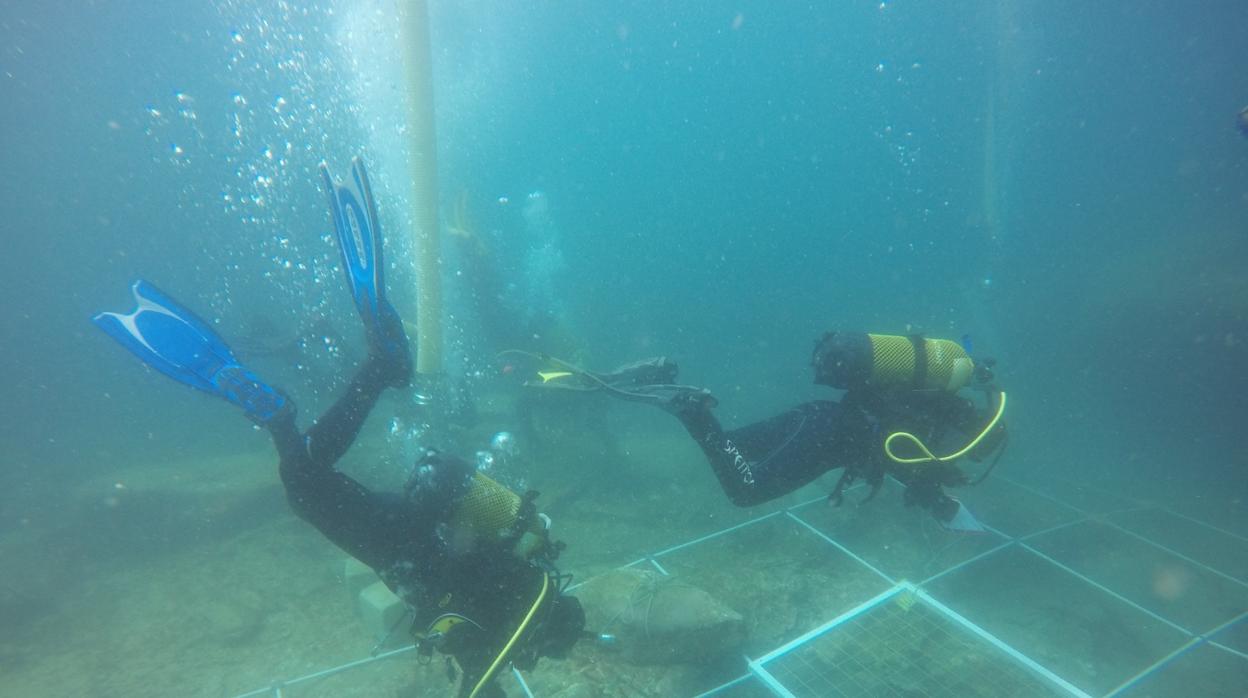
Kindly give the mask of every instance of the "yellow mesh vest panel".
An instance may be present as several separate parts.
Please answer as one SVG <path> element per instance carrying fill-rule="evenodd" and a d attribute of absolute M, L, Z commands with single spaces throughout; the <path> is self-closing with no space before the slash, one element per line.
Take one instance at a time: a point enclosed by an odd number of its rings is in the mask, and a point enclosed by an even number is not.
<path fill-rule="evenodd" d="M 465 527 L 479 534 L 503 534 L 509 532 L 519 511 L 521 500 L 518 495 L 481 473 L 475 473 L 472 487 L 459 500 L 452 516 L 452 524 L 458 527 Z"/>

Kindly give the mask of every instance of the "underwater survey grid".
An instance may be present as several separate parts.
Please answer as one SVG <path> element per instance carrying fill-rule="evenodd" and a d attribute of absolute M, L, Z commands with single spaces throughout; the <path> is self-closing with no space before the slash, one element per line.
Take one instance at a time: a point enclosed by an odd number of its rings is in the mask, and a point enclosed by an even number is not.
<path fill-rule="evenodd" d="M 1248 413 L 1248 234 L 1248 72 L 1242 71 L 1244 3 L 905 2 L 683 4 L 392 0 L 211 0 L 166 4 L 16 0 L 0 6 L 0 152 L 7 167 L 0 356 L 12 370 L 0 417 L 0 695 L 31 696 L 606 698 L 645 696 L 1241 696 L 1248 681 L 1248 470 L 1241 415 Z"/>

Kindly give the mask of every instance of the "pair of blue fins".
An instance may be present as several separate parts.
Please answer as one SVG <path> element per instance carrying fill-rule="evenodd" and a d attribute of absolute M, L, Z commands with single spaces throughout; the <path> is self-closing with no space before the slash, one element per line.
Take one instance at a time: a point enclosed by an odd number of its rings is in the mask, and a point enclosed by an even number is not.
<path fill-rule="evenodd" d="M 93 322 L 146 364 L 172 378 L 201 391 L 217 396 L 241 407 L 251 420 L 262 425 L 282 413 L 290 401 L 283 393 L 260 380 L 255 373 L 243 366 L 226 342 L 200 317 L 144 279 L 131 285 L 137 308 L 128 314 L 104 312 L 94 316 Z M 389 363 L 395 384 L 406 384 L 411 368 L 410 347 L 399 316 L 385 295 L 382 240 L 374 198 L 363 162 L 358 157 L 353 160 L 350 179 L 345 183 L 336 182 L 323 162 L 320 168 L 330 199 L 333 222 L 342 263 L 357 310 L 364 322 L 370 352 Z"/>

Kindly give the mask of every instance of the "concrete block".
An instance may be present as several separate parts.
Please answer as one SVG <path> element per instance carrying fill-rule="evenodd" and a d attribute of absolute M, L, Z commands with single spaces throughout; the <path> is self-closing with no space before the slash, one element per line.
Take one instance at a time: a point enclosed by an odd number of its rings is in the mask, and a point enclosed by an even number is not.
<path fill-rule="evenodd" d="M 343 565 L 343 579 L 350 596 L 354 598 L 365 588 L 379 581 L 378 577 L 372 569 L 353 557 L 347 557 Z"/>
<path fill-rule="evenodd" d="M 400 622 L 407 613 L 407 606 L 381 582 L 377 581 L 363 589 L 359 594 L 357 600 L 358 613 L 367 631 L 378 640 L 386 637 Z M 393 637 L 405 640 L 407 636 L 404 628 L 399 628 Z"/>

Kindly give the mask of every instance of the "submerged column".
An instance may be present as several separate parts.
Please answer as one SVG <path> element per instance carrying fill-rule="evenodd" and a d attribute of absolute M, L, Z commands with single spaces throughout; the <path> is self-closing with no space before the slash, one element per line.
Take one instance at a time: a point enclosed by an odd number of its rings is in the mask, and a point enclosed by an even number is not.
<path fill-rule="evenodd" d="M 411 208 L 412 239 L 417 305 L 417 371 L 422 374 L 439 373 L 442 369 L 442 311 L 438 214 L 437 168 L 432 65 L 428 9 L 426 0 L 398 0 L 399 36 L 403 57 L 403 68 L 406 87 L 405 113 L 407 128 L 410 180 L 408 196 Z"/>

